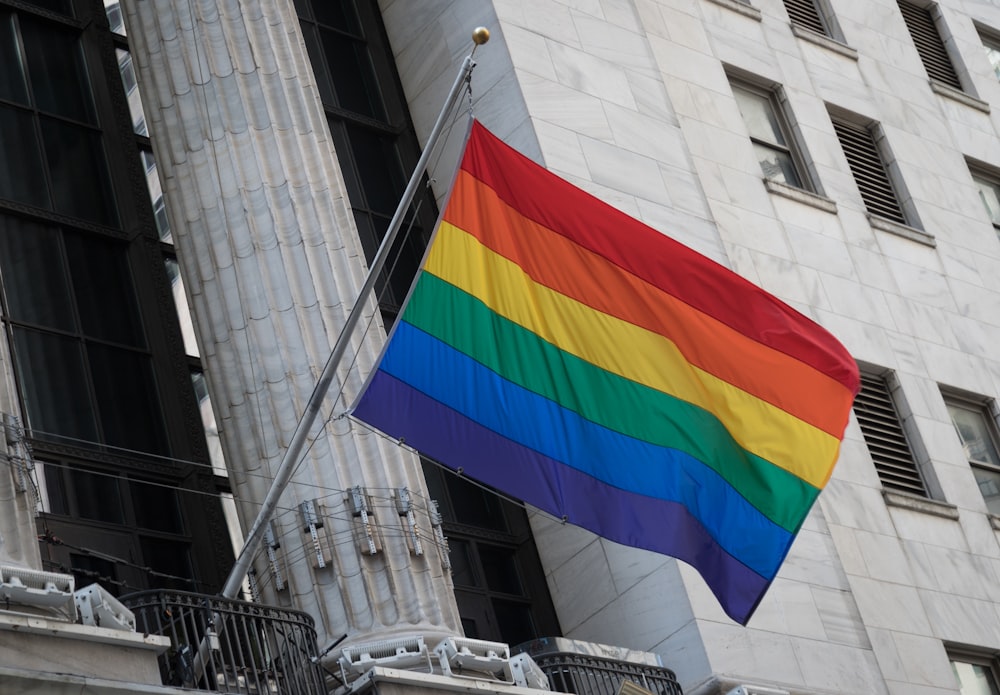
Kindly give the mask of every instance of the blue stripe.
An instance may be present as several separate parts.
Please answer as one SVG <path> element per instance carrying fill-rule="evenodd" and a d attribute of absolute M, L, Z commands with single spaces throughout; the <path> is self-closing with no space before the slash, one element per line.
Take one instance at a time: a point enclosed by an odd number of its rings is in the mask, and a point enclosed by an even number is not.
<path fill-rule="evenodd" d="M 553 402 L 504 379 L 467 356 L 402 320 L 396 327 L 379 369 L 504 437 L 621 490 L 679 503 L 687 507 L 722 548 L 763 577 L 773 577 L 789 548 L 793 535 L 767 519 L 711 468 L 684 452 L 651 444 L 604 428 Z M 569 436 L 552 437 L 562 431 Z"/>
<path fill-rule="evenodd" d="M 613 488 L 595 479 L 503 437 L 379 370 L 355 408 L 354 416 L 394 436 L 434 459 L 462 466 L 466 475 L 498 488 L 552 514 L 616 542 L 673 556 L 695 567 L 715 593 L 727 615 L 744 625 L 773 579 L 762 577 L 728 554 L 713 540 L 702 524 L 683 505 Z"/>

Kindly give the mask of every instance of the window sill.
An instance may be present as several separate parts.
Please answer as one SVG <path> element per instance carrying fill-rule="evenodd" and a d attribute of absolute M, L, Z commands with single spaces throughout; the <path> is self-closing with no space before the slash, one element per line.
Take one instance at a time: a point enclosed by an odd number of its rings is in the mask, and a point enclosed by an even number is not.
<path fill-rule="evenodd" d="M 826 35 L 821 34 L 793 23 L 790 23 L 792 33 L 797 37 L 803 40 L 828 49 L 843 56 L 856 61 L 858 60 L 858 54 L 856 50 Z"/>
<path fill-rule="evenodd" d="M 872 228 L 899 236 L 932 247 L 936 247 L 936 241 L 934 236 L 922 230 L 873 215 L 869 214 L 867 216 Z"/>
<path fill-rule="evenodd" d="M 941 501 L 912 494 L 882 489 L 883 497 L 887 506 L 902 508 L 958 521 L 959 515 L 957 506 Z"/>
<path fill-rule="evenodd" d="M 746 3 L 739 0 L 709 0 L 709 1 L 755 20 L 756 21 L 761 21 L 761 12 L 757 9 Z"/>
<path fill-rule="evenodd" d="M 990 113 L 990 107 L 989 103 L 949 86 L 932 79 L 930 85 L 933 92 L 944 97 L 948 98 L 985 113 Z"/>
<path fill-rule="evenodd" d="M 764 178 L 764 183 L 766 188 L 770 193 L 790 199 L 836 215 L 837 210 L 835 201 L 815 193 L 783 183 Z"/>

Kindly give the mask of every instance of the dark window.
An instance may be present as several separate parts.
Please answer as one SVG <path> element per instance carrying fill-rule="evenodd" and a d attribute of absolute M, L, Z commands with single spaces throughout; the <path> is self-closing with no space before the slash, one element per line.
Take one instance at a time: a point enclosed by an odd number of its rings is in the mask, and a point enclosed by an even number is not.
<path fill-rule="evenodd" d="M 866 208 L 870 214 L 901 224 L 908 224 L 907 220 L 888 172 L 871 127 L 864 127 L 833 118 L 833 126 L 842 148 Z"/>
<path fill-rule="evenodd" d="M 961 90 L 962 86 L 938 29 L 934 16 L 937 11 L 936 5 L 921 6 L 901 0 L 898 4 L 920 58 L 930 78 L 955 89 Z"/>
<path fill-rule="evenodd" d="M 138 307 L 124 244 L 91 234 L 0 215 L 0 276 L 15 348 L 14 357 L 30 430 L 37 436 L 67 437 L 79 444 L 91 442 L 154 453 L 168 453 L 167 438 L 150 357 L 145 348 Z"/>
<path fill-rule="evenodd" d="M 854 410 L 881 483 L 885 489 L 928 497 L 927 490 L 916 463 L 885 376 L 861 373 L 861 390 L 854 401 Z"/>
<path fill-rule="evenodd" d="M 430 495 L 437 501 L 444 520 L 444 530 L 449 542 L 451 568 L 456 598 L 466 636 L 483 639 L 499 640 L 514 644 L 543 636 L 559 634 L 559 628 L 524 509 L 491 491 L 448 470 L 425 462 L 424 469 Z"/>
<path fill-rule="evenodd" d="M 392 52 L 385 35 L 377 5 L 369 2 L 326 2 L 322 0 L 301 0 L 296 3 L 306 45 L 316 77 L 366 258 L 372 260 L 384 236 L 420 153 L 399 82 Z M 418 267 L 437 214 L 433 196 L 424 188 L 413 204 L 394 247 L 389 254 L 386 269 L 375 284 L 385 322 L 391 323 L 399 309 Z"/>

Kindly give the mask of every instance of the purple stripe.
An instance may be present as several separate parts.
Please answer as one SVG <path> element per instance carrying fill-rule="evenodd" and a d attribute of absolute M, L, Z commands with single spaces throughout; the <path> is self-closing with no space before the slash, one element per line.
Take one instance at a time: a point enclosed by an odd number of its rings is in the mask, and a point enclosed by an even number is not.
<path fill-rule="evenodd" d="M 729 616 L 744 625 L 769 585 L 771 579 L 760 576 L 721 549 L 701 525 L 682 505 L 631 493 L 610 486 L 507 439 L 469 419 L 382 371 L 378 371 L 354 411 L 354 416 L 436 460 L 454 466 L 461 461 L 462 470 L 472 478 L 502 490 L 541 509 L 616 542 L 676 557 L 697 568 Z"/>

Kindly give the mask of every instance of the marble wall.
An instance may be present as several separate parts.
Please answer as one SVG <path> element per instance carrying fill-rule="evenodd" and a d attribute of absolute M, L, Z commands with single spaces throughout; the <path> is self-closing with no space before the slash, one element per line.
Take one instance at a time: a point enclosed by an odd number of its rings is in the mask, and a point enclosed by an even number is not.
<path fill-rule="evenodd" d="M 1000 651 L 1000 543 L 950 419 L 941 389 L 992 399 L 1000 398 L 1000 242 L 970 176 L 969 159 L 1000 169 L 1000 85 L 984 52 L 977 26 L 1000 29 L 1000 4 L 983 0 L 942 0 L 938 21 L 964 90 L 947 90 L 929 82 L 895 0 L 820 0 L 835 20 L 832 40 L 792 26 L 782 0 L 500 0 L 484 3 L 381 1 L 419 133 L 429 130 L 439 99 L 469 47 L 468 34 L 477 23 L 489 26 L 494 38 L 478 55 L 473 97 L 477 116 L 509 142 L 571 181 L 763 286 L 831 330 L 865 366 L 892 370 L 899 386 L 895 393 L 934 500 L 885 496 L 855 418 L 849 423 L 840 461 L 767 597 L 746 629 L 728 621 L 696 572 L 670 559 L 622 548 L 536 513 L 532 524 L 565 635 L 657 652 L 680 676 L 686 692 L 710 692 L 720 681 L 758 683 L 799 693 L 957 693 L 946 647 Z M 729 85 L 733 74 L 781 92 L 782 105 L 815 183 L 815 196 L 766 183 Z M 890 225 L 870 220 L 831 123 L 831 114 L 877 124 L 909 226 Z"/>

